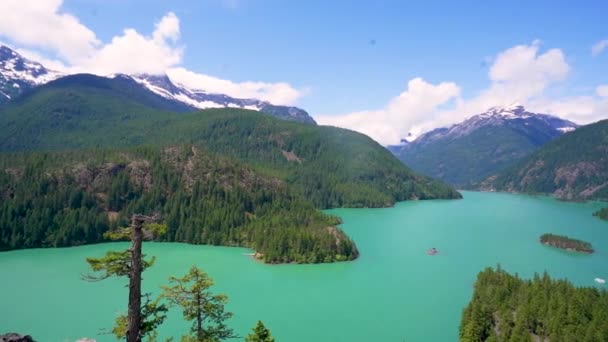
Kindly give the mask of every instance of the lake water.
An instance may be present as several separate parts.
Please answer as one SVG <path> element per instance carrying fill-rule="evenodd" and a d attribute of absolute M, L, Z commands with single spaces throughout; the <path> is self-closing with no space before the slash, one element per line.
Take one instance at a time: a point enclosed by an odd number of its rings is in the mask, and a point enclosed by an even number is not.
<path fill-rule="evenodd" d="M 155 293 L 170 275 L 183 275 L 193 263 L 208 272 L 216 282 L 215 291 L 229 295 L 229 309 L 236 314 L 229 324 L 244 337 L 259 318 L 263 320 L 279 342 L 342 341 L 456 341 L 461 312 L 471 296 L 476 274 L 482 269 L 499 263 L 506 269 L 526 277 L 547 270 L 551 276 L 569 279 L 578 285 L 605 287 L 594 283 L 594 277 L 608 278 L 608 223 L 591 216 L 592 212 L 602 207 L 601 203 L 565 203 L 548 198 L 506 194 L 463 192 L 464 200 L 405 202 L 388 209 L 339 209 L 328 211 L 343 218 L 343 228 L 357 243 L 362 256 L 354 262 L 318 265 L 264 265 L 245 256 L 247 249 L 163 243 L 146 243 L 144 253 L 157 256 L 157 263 L 144 274 L 144 288 Z M 101 335 L 102 329 L 111 327 L 116 314 L 126 309 L 127 291 L 122 280 L 110 279 L 96 283 L 81 281 L 80 276 L 87 271 L 86 256 L 103 256 L 106 250 L 127 248 L 127 243 L 111 243 L 72 248 L 27 250 L 0 253 L 0 332 L 14 331 L 30 334 L 40 341 L 73 341 L 84 336 L 102 341 L 115 341 L 111 335 Z M 537 238 L 546 231 L 591 241 L 597 253 L 591 255 L 572 254 L 541 245 Z M 174 309 L 160 331 L 162 336 L 178 336 L 190 326 L 181 320 L 181 313 Z M 429 247 L 437 247 L 439 254 L 431 257 L 425 253 Z"/>

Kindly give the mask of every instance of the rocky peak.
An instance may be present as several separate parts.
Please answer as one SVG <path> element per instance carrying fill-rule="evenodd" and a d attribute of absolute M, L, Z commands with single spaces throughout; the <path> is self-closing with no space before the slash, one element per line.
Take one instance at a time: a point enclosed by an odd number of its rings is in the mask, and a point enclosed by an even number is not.
<path fill-rule="evenodd" d="M 577 129 L 578 125 L 570 121 L 551 115 L 534 113 L 526 110 L 524 106 L 518 103 L 514 103 L 510 105 L 493 107 L 484 112 L 473 116 L 460 123 L 447 127 L 436 128 L 426 133 L 415 139 L 405 138 L 410 144 L 423 144 L 447 138 L 451 139 L 466 136 L 481 128 L 488 126 L 506 126 L 521 130 L 527 130 L 535 128 L 552 131 L 558 135 Z"/>
<path fill-rule="evenodd" d="M 36 86 L 50 81 L 62 76 L 61 73 L 47 69 L 41 64 L 37 62 L 29 60 L 7 46 L 2 45 L 0 48 L 0 104 L 9 100 L 19 95 L 24 91 Z"/>

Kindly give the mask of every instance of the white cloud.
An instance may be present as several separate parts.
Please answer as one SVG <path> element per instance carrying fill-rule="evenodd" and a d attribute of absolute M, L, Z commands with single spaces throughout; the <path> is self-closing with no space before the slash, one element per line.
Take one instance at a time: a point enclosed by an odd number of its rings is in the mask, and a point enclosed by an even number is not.
<path fill-rule="evenodd" d="M 175 42 L 180 38 L 180 23 L 179 19 L 173 12 L 169 12 L 167 15 L 162 18 L 160 22 L 155 25 L 155 30 L 153 36 L 154 41 L 162 42 L 168 39 Z"/>
<path fill-rule="evenodd" d="M 557 99 L 541 98 L 532 101 L 526 106 L 533 111 L 543 113 L 549 113 L 582 124 L 592 123 L 608 117 L 608 98 L 599 98 L 589 95 L 585 96 L 580 96 Z"/>
<path fill-rule="evenodd" d="M 601 85 L 596 88 L 596 94 L 601 97 L 608 97 L 608 85 Z"/>
<path fill-rule="evenodd" d="M 58 60 L 54 59 L 49 59 L 43 56 L 37 52 L 27 49 L 21 48 L 17 48 L 5 42 L 0 41 L 0 45 L 3 45 L 7 46 L 23 56 L 28 59 L 39 63 L 52 70 L 59 71 L 66 73 L 68 73 L 70 69 L 66 64 Z"/>
<path fill-rule="evenodd" d="M 0 13 L 9 13 L 0 22 L 0 37 L 4 37 L 17 46 L 26 46 L 17 50 L 28 58 L 38 61 L 52 69 L 70 73 L 85 72 L 103 75 L 114 73 L 148 73 L 155 74 L 170 73 L 171 78 L 187 86 L 217 93 L 223 93 L 234 97 L 255 98 L 269 101 L 276 104 L 292 104 L 307 92 L 283 82 L 272 83 L 262 82 L 235 82 L 193 72 L 181 67 L 183 47 L 179 45 L 180 33 L 180 20 L 174 13 L 169 12 L 156 23 L 153 32 L 149 35 L 145 35 L 132 28 L 127 28 L 119 35 L 112 38 L 110 42 L 104 43 L 97 38 L 94 32 L 84 25 L 75 17 L 61 11 L 62 0 L 0 0 Z M 44 52 L 53 51 L 61 60 L 44 58 Z"/>
<path fill-rule="evenodd" d="M 596 56 L 600 54 L 607 48 L 608 48 L 608 39 L 604 40 L 602 40 L 593 45 L 591 50 L 593 56 Z"/>
<path fill-rule="evenodd" d="M 4 13 L 0 22 L 0 35 L 8 37 L 16 44 L 29 47 L 46 49 L 56 53 L 61 57 L 71 62 L 89 56 L 94 53 L 100 42 L 96 37 L 95 33 L 85 26 L 76 17 L 59 11 L 63 0 L 39 0 L 35 1 L 13 0 L 1 0 L 0 5 L 0 13 Z"/>
<path fill-rule="evenodd" d="M 130 28 L 125 29 L 121 35 L 115 37 L 107 44 L 102 43 L 93 31 L 80 22 L 76 17 L 61 11 L 62 0 L 38 0 L 34 1 L 14 0 L 1 0 L 0 5 L 0 13 L 7 13 L 0 22 L 0 36 L 6 37 L 17 46 L 26 46 L 20 52 L 32 59 L 43 60 L 45 65 L 66 70 L 105 74 L 117 72 L 132 73 L 142 72 L 163 73 L 166 69 L 181 63 L 182 48 L 175 45 L 180 35 L 179 20 L 175 14 L 170 12 L 157 23 L 151 36 L 145 36 Z M 44 58 L 35 49 L 54 52 L 61 60 L 60 61 Z"/>
<path fill-rule="evenodd" d="M 493 91 L 518 91 L 513 97 L 527 97 L 535 95 L 543 91 L 550 83 L 562 80 L 566 77 L 570 69 L 561 50 L 557 49 L 551 49 L 542 54 L 539 54 L 539 43 L 535 42 L 530 45 L 521 45 L 510 48 L 498 54 L 489 72 L 489 77 L 492 82 Z"/>
<path fill-rule="evenodd" d="M 405 137 L 410 129 L 429 120 L 433 120 L 437 108 L 448 103 L 459 96 L 461 90 L 455 83 L 445 82 L 435 85 L 429 83 L 420 78 L 416 78 L 409 81 L 406 90 L 398 96 L 392 99 L 383 109 L 359 112 L 336 116 L 316 116 L 315 118 L 320 124 L 337 126 L 352 129 L 368 135 L 382 144 L 386 144 L 398 142 L 400 138 Z"/>
<path fill-rule="evenodd" d="M 180 35 L 179 20 L 175 14 L 170 12 L 157 23 L 154 31 L 151 36 L 145 36 L 132 29 L 125 29 L 122 35 L 114 37 L 111 42 L 98 49 L 94 55 L 79 62 L 79 66 L 82 70 L 98 74 L 121 73 L 151 73 L 156 74 L 163 73 L 169 68 L 179 64 L 182 59 L 182 48 L 174 45 Z"/>
<path fill-rule="evenodd" d="M 416 135 L 435 128 L 459 122 L 473 115 L 481 113 L 494 106 L 506 106 L 518 101 L 532 111 L 557 115 L 581 123 L 595 122 L 608 114 L 608 99 L 602 99 L 593 95 L 558 99 L 551 98 L 546 95 L 547 89 L 567 78 L 570 68 L 561 49 L 550 49 L 544 52 L 540 52 L 540 42 L 535 41 L 528 45 L 517 45 L 499 53 L 491 60 L 492 64 L 488 75 L 490 82 L 489 86 L 471 98 L 465 99 L 460 96 L 459 86 L 454 83 L 441 83 L 435 86 L 419 78 L 411 80 L 406 91 L 398 97 L 390 101 L 385 108 L 341 115 L 328 115 L 314 116 L 319 123 L 352 129 L 368 135 L 382 144 L 397 143 L 409 133 Z M 596 90 L 598 96 L 608 96 L 608 87 L 600 86 Z"/>
<path fill-rule="evenodd" d="M 298 90 L 294 88 L 287 83 L 280 82 L 276 83 L 254 82 L 249 81 L 245 82 L 235 82 L 193 72 L 182 67 L 169 69 L 167 72 L 172 81 L 187 86 L 187 87 L 212 93 L 220 93 L 239 98 L 255 98 L 268 101 L 274 104 L 292 104 L 307 91 L 304 90 Z"/>
<path fill-rule="evenodd" d="M 488 88 L 484 89 L 475 97 L 468 99 L 461 99 L 455 107 L 440 114 L 438 120 L 427 124 L 427 126 L 452 124 L 460 121 L 472 115 L 481 113 L 494 106 L 505 106 L 516 102 L 526 105 L 534 99 L 541 97 L 550 86 L 562 81 L 568 76 L 570 68 L 565 59 L 563 52 L 559 49 L 552 49 L 540 54 L 540 43 L 536 41 L 529 45 L 520 45 L 504 50 L 497 55 L 490 69 L 488 76 L 491 82 Z"/>

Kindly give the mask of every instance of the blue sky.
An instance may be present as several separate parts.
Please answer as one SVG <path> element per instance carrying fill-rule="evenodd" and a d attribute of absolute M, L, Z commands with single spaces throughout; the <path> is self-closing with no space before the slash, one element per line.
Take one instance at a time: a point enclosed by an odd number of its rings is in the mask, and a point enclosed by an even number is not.
<path fill-rule="evenodd" d="M 48 0 L 50 11 L 57 15 L 67 14 L 77 19 L 81 25 L 93 32 L 100 45 L 109 44 L 127 28 L 132 28 L 144 36 L 150 36 L 161 18 L 172 12 L 179 21 L 179 37 L 172 37 L 169 46 L 180 50 L 179 62 L 166 64 L 239 84 L 243 82 L 286 83 L 296 94 L 277 101 L 297 104 L 322 121 L 363 131 L 376 139 L 388 128 L 378 127 L 373 133 L 361 128 L 366 120 L 386 116 L 387 126 L 403 125 L 390 136 L 401 135 L 410 130 L 421 131 L 471 115 L 491 100 L 478 101 L 477 105 L 470 104 L 497 81 L 488 75 L 500 54 L 519 45 L 533 50 L 532 64 L 551 49 L 560 51 L 559 62 L 568 68 L 557 75 L 551 75 L 554 65 L 549 62 L 534 80 L 544 77 L 541 90 L 522 92 L 522 99 L 512 99 L 578 121 L 592 121 L 602 117 L 597 111 L 608 108 L 597 87 L 608 84 L 608 49 L 594 56 L 591 47 L 608 38 L 608 2 L 604 1 L 342 1 L 216 0 L 189 1 L 78 0 Z M 60 54 L 62 47 L 47 43 L 37 44 L 34 39 L 19 37 L 0 25 L 0 40 L 70 66 L 79 64 Z M 427 101 L 425 97 L 413 99 L 413 85 L 407 83 L 418 77 L 431 86 L 448 83 L 458 87 L 435 99 L 433 108 L 412 108 L 412 103 Z M 584 97 L 587 108 L 578 113 L 574 110 Z M 406 92 L 410 98 L 405 105 L 398 98 Z M 507 101 L 498 95 L 496 102 Z M 498 81 L 513 81 L 507 77 Z"/>

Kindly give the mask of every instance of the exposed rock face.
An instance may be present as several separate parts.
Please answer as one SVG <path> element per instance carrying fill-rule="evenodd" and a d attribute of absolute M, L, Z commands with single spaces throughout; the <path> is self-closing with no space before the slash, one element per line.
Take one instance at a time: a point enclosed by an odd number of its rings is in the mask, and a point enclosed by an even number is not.
<path fill-rule="evenodd" d="M 35 342 L 35 341 L 31 336 L 27 335 L 22 335 L 15 333 L 8 333 L 6 334 L 0 335 L 0 342 Z"/>
<path fill-rule="evenodd" d="M 301 164 L 302 163 L 302 159 L 297 156 L 293 151 L 289 151 L 281 150 L 282 153 L 286 160 L 290 161 L 291 162 L 296 162 Z"/>
<path fill-rule="evenodd" d="M 604 120 L 589 125 L 583 126 L 545 145 L 521 162 L 494 175 L 479 183 L 477 188 L 481 190 L 548 194 L 560 199 L 577 201 L 582 200 L 608 200 L 608 120 Z"/>

